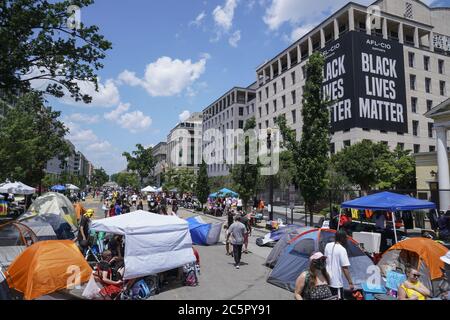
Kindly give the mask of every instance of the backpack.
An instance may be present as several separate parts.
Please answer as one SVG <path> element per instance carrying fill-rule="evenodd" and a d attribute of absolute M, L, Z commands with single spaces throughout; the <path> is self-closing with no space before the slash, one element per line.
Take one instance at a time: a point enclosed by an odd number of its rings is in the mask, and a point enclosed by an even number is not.
<path fill-rule="evenodd" d="M 187 265 L 186 264 L 183 268 L 184 280 L 184 285 L 187 286 L 197 286 L 198 284 L 198 282 L 196 270 L 195 263 L 191 263 Z"/>
<path fill-rule="evenodd" d="M 130 291 L 131 299 L 134 300 L 143 300 L 148 299 L 151 295 L 151 291 L 147 284 L 144 280 L 140 280 L 134 284 Z"/>

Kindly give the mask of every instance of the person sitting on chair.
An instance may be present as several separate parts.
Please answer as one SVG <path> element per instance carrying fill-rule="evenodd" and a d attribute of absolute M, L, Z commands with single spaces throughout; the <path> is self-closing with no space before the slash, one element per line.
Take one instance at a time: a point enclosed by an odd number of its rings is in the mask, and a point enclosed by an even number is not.
<path fill-rule="evenodd" d="M 113 261 L 113 257 L 111 251 L 107 250 L 102 253 L 102 259 L 97 265 L 96 275 L 94 274 L 95 279 L 99 281 L 103 286 L 100 293 L 105 300 L 110 300 L 115 298 L 122 290 L 123 280 L 113 280 L 113 270 L 111 264 Z"/>
<path fill-rule="evenodd" d="M 407 267 L 406 272 L 407 280 L 401 284 L 399 288 L 398 295 L 399 300 L 425 300 L 432 295 L 431 294 L 430 290 L 423 285 L 419 280 L 421 276 L 417 269 L 411 267 Z"/>

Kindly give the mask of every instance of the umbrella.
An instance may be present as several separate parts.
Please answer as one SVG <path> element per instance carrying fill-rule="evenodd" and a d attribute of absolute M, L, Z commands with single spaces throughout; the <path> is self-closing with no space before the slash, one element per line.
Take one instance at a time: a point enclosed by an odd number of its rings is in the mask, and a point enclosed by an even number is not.
<path fill-rule="evenodd" d="M 34 194 L 35 192 L 35 188 L 26 185 L 20 182 L 7 182 L 0 185 L 0 193 L 10 193 L 14 194 L 25 195 Z"/>
<path fill-rule="evenodd" d="M 142 192 L 155 192 L 156 190 L 155 188 L 151 186 L 149 186 L 145 187 L 145 188 L 140 191 Z"/>
<path fill-rule="evenodd" d="M 71 190 L 75 191 L 80 190 L 80 188 L 72 184 L 67 184 L 66 187 L 68 190 Z"/>
<path fill-rule="evenodd" d="M 233 197 L 237 197 L 239 196 L 238 193 L 235 192 L 229 189 L 225 188 L 222 189 L 217 192 L 217 194 L 228 196 L 226 195 L 231 195 Z"/>
<path fill-rule="evenodd" d="M 54 185 L 56 186 L 52 186 L 51 189 L 53 191 L 65 191 L 66 189 L 66 187 L 62 185 Z"/>

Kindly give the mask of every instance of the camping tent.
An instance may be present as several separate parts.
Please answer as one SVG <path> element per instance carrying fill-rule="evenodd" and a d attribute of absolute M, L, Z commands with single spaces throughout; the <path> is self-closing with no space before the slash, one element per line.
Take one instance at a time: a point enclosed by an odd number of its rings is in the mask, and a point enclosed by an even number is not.
<path fill-rule="evenodd" d="M 26 300 L 30 300 L 63 289 L 67 288 L 68 284 L 78 284 L 73 282 L 78 280 L 82 283 L 87 282 L 90 278 L 93 271 L 82 255 L 76 244 L 68 240 L 61 241 L 55 240 L 46 241 L 38 242 L 28 248 L 11 264 L 6 272 L 9 287 L 23 293 Z"/>
<path fill-rule="evenodd" d="M 195 257 L 192 249 L 192 242 L 187 221 L 174 216 L 160 215 L 140 210 L 131 213 L 93 221 L 91 225 L 91 230 L 99 232 L 101 231 L 114 234 L 123 235 L 125 239 L 125 268 L 124 279 L 132 279 L 154 274 L 180 267 L 184 265 L 195 261 Z"/>
<path fill-rule="evenodd" d="M 278 227 L 278 229 L 273 230 L 265 235 L 264 237 L 261 237 L 257 239 L 256 244 L 259 246 L 271 246 L 273 247 L 285 234 L 303 227 L 302 227 L 295 225 L 283 225 Z"/>
<path fill-rule="evenodd" d="M 0 264 L 4 266 L 9 266 L 13 262 L 15 258 L 23 252 L 26 248 L 26 247 L 31 245 L 38 241 L 38 238 L 34 232 L 27 226 L 19 222 L 12 222 L 0 226 Z"/>
<path fill-rule="evenodd" d="M 75 238 L 74 230 L 72 228 L 60 215 L 50 214 L 41 214 L 33 216 L 25 217 L 20 217 L 19 220 L 22 223 L 32 229 L 40 241 L 49 240 L 70 240 Z"/>
<path fill-rule="evenodd" d="M 144 188 L 140 191 L 143 192 L 156 192 L 156 189 L 155 188 L 151 186 L 148 186 Z"/>
<path fill-rule="evenodd" d="M 217 191 L 216 193 L 212 193 L 207 197 L 212 198 L 217 198 L 218 194 Z"/>
<path fill-rule="evenodd" d="M 295 291 L 295 282 L 299 275 L 309 267 L 309 258 L 312 253 L 319 251 L 323 253 L 327 243 L 334 241 L 335 230 L 327 229 L 312 229 L 301 234 L 292 240 L 282 253 L 267 280 L 270 283 L 291 291 Z M 353 239 L 348 238 L 346 247 L 351 265 L 349 269 L 351 275 L 355 286 L 359 287 L 366 281 L 368 277 L 367 273 L 368 267 L 373 266 L 372 260 L 367 256 Z M 344 288 L 349 289 L 348 282 L 344 278 Z"/>
<path fill-rule="evenodd" d="M 302 227 L 291 225 L 286 227 L 281 230 L 283 233 L 278 241 L 269 254 L 266 259 L 266 265 L 271 268 L 275 266 L 279 258 L 284 251 L 287 246 L 288 246 L 289 242 L 300 234 L 313 229 L 312 227 Z"/>
<path fill-rule="evenodd" d="M 415 210 L 426 209 L 436 209 L 436 205 L 430 201 L 421 200 L 405 195 L 388 192 L 382 192 L 370 195 L 341 203 L 341 208 L 349 208 L 362 210 L 366 209 L 388 211 L 390 212 Z M 394 227 L 395 229 L 395 216 L 393 213 L 392 218 Z M 395 240 L 397 244 L 397 234 L 394 230 Z"/>
<path fill-rule="evenodd" d="M 7 183 L 2 183 L 0 186 L 0 193 L 9 193 L 23 195 L 27 195 L 34 194 L 36 190 L 32 187 L 26 185 L 20 182 L 5 182 Z"/>
<path fill-rule="evenodd" d="M 197 216 L 195 217 L 191 217 L 185 220 L 189 223 L 189 229 L 191 236 L 193 244 L 204 245 L 213 245 L 219 242 L 221 232 L 223 224 L 223 222 L 217 223 L 206 223 L 201 217 Z"/>
<path fill-rule="evenodd" d="M 437 294 L 437 286 L 443 275 L 441 269 L 444 268 L 444 262 L 439 258 L 448 252 L 448 249 L 442 245 L 430 239 L 420 237 L 415 238 L 410 238 L 399 242 L 390 248 L 383 254 L 382 259 L 378 262 L 378 266 L 381 269 L 382 275 L 386 275 L 388 271 L 400 269 L 405 273 L 406 265 L 410 265 L 417 269 L 422 274 L 421 281 L 432 293 Z"/>
<path fill-rule="evenodd" d="M 80 190 L 80 188 L 72 184 L 67 184 L 66 187 L 67 190 L 76 191 Z"/>
<path fill-rule="evenodd" d="M 30 207 L 28 212 L 21 216 L 22 219 L 37 215 L 58 215 L 64 219 L 57 219 L 60 221 L 64 220 L 69 224 L 72 229 L 72 231 L 76 231 L 77 221 L 74 206 L 67 197 L 62 194 L 56 193 L 50 192 L 52 193 L 47 193 L 42 196 L 37 198 Z"/>

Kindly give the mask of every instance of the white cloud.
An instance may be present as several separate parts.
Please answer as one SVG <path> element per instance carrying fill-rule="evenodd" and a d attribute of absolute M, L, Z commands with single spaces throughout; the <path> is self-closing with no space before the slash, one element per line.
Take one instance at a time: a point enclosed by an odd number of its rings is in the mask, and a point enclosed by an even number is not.
<path fill-rule="evenodd" d="M 196 20 L 191 21 L 189 24 L 189 25 L 193 25 L 197 26 L 197 27 L 201 25 L 206 16 L 206 14 L 204 11 L 200 13 L 195 19 Z"/>
<path fill-rule="evenodd" d="M 180 122 L 186 121 L 191 115 L 191 114 L 188 110 L 184 110 L 183 112 L 179 114 L 179 118 Z"/>
<path fill-rule="evenodd" d="M 238 31 L 234 32 L 229 39 L 229 44 L 233 47 L 237 47 L 239 42 L 241 38 L 241 33 L 239 29 Z"/>
<path fill-rule="evenodd" d="M 112 145 L 107 141 L 103 141 L 101 142 L 96 142 L 91 144 L 86 147 L 86 150 L 92 151 L 103 152 L 110 151 L 112 147 Z"/>
<path fill-rule="evenodd" d="M 165 56 L 160 58 L 156 61 L 147 65 L 143 80 L 137 77 L 135 73 L 126 70 L 120 74 L 118 78 L 121 83 L 125 83 L 132 86 L 142 86 L 152 97 L 163 96 L 171 96 L 179 94 L 192 84 L 204 73 L 208 57 L 203 54 L 199 61 L 193 63 L 190 59 L 182 61 L 178 59 L 174 59 Z"/>
<path fill-rule="evenodd" d="M 83 129 L 76 124 L 71 122 L 67 122 L 66 124 L 65 122 L 66 127 L 70 130 L 66 137 L 70 141 L 75 144 L 86 144 L 98 140 L 98 138 L 94 132 L 90 129 Z"/>
<path fill-rule="evenodd" d="M 214 9 L 213 14 L 214 20 L 217 26 L 221 28 L 225 31 L 229 31 L 231 28 L 233 24 L 234 13 L 237 5 L 238 0 L 226 0 L 225 4 L 223 7 L 219 5 Z"/>
<path fill-rule="evenodd" d="M 120 103 L 118 107 L 112 111 L 104 114 L 104 118 L 108 120 L 112 121 L 118 124 L 123 128 L 128 130 L 133 133 L 147 129 L 151 125 L 152 121 L 150 117 L 145 115 L 140 111 L 127 112 L 130 108 L 130 103 Z"/>
<path fill-rule="evenodd" d="M 286 40 L 298 40 L 298 38 L 306 33 L 331 14 L 349 2 L 346 0 L 322 0 L 318 1 L 312 0 L 270 0 L 270 3 L 266 9 L 263 19 L 270 31 L 278 30 L 283 24 L 288 23 L 292 26 L 293 29 L 290 36 L 284 36 Z M 357 0 L 356 2 L 367 5 L 373 2 L 373 0 Z"/>
<path fill-rule="evenodd" d="M 98 123 L 99 121 L 100 120 L 98 115 L 93 115 L 77 113 L 73 113 L 73 114 L 67 116 L 64 118 L 68 121 L 79 123 L 83 123 L 90 124 Z"/>

